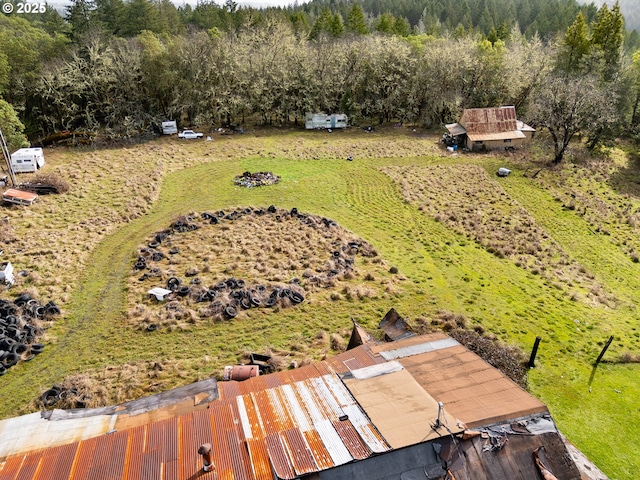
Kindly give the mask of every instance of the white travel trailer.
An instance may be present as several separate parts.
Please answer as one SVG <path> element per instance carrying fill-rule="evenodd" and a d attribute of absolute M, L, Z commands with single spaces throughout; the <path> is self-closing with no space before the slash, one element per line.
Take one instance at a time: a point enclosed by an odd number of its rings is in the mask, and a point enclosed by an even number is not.
<path fill-rule="evenodd" d="M 11 165 L 15 173 L 31 172 L 35 172 L 40 168 L 45 165 L 45 161 L 42 148 L 21 148 L 13 153 L 11 156 Z"/>
<path fill-rule="evenodd" d="M 347 128 L 347 114 L 331 114 L 331 115 L 316 113 L 306 115 L 305 128 L 308 129 L 326 129 Z"/>
<path fill-rule="evenodd" d="M 178 132 L 177 126 L 177 122 L 174 120 L 170 121 L 163 121 L 162 124 L 162 130 L 163 134 L 169 135 L 172 134 L 177 134 Z"/>

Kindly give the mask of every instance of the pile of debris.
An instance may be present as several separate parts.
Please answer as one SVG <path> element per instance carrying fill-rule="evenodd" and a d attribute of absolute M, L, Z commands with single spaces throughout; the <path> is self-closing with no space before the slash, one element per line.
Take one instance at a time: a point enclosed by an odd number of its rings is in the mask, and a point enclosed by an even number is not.
<path fill-rule="evenodd" d="M 50 194 L 58 194 L 68 192 L 70 187 L 68 183 L 57 175 L 55 174 L 41 174 L 32 178 L 30 182 L 26 182 L 19 185 L 18 188 L 23 191 L 27 191 L 35 193 L 39 195 Z"/>
<path fill-rule="evenodd" d="M 260 172 L 252 173 L 247 171 L 240 175 L 235 177 L 234 183 L 239 186 L 243 186 L 249 188 L 268 185 L 272 185 L 277 183 L 280 181 L 281 177 L 270 172 Z"/>

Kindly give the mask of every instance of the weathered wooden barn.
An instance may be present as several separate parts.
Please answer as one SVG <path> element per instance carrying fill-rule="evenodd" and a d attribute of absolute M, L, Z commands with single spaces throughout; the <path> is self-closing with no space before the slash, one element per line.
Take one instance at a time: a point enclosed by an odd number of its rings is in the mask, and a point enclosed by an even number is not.
<path fill-rule="evenodd" d="M 464 110 L 459 122 L 445 125 L 449 133 L 457 145 L 475 151 L 515 148 L 520 147 L 531 139 L 535 129 L 521 121 L 517 120 L 515 106 L 502 106 L 491 108 L 476 108 Z"/>

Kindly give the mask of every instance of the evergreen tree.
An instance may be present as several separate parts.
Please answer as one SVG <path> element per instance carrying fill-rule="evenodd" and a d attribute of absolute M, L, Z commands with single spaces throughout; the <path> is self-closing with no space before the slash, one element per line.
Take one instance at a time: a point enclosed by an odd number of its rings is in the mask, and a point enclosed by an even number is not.
<path fill-rule="evenodd" d="M 594 26 L 591 41 L 594 47 L 598 48 L 602 54 L 604 65 L 602 74 L 605 81 L 611 80 L 619 70 L 622 56 L 622 47 L 624 39 L 624 20 L 617 1 L 614 6 L 610 11 L 605 3 L 598 12 L 597 20 Z"/>
<path fill-rule="evenodd" d="M 559 52 L 558 65 L 560 68 L 568 73 L 576 73 L 584 68 L 584 60 L 589 55 L 591 48 L 591 42 L 589 38 L 589 29 L 583 14 L 579 12 L 573 24 L 567 29 Z"/>
<path fill-rule="evenodd" d="M 346 30 L 349 32 L 360 35 L 364 35 L 369 33 L 369 29 L 362 9 L 358 3 L 354 3 L 349 12 L 345 24 Z"/>
<path fill-rule="evenodd" d="M 378 19 L 376 23 L 375 30 L 381 33 L 390 35 L 393 34 L 394 25 L 396 20 L 394 15 L 390 13 L 383 13 Z"/>
<path fill-rule="evenodd" d="M 93 24 L 93 13 L 96 6 L 94 0 L 71 0 L 71 4 L 66 7 L 66 11 L 65 18 L 71 27 L 71 38 L 75 40 L 79 38 L 90 29 Z"/>
<path fill-rule="evenodd" d="M 333 21 L 333 16 L 329 8 L 325 6 L 320 14 L 316 19 L 313 24 L 311 30 L 309 34 L 309 39 L 313 40 L 318 39 L 322 32 L 326 33 L 330 32 L 331 25 Z"/>
<path fill-rule="evenodd" d="M 345 31 L 345 27 L 343 23 L 340 15 L 337 13 L 332 16 L 332 17 L 329 23 L 328 29 L 330 34 L 334 37 L 339 37 L 343 35 Z"/>
<path fill-rule="evenodd" d="M 399 17 L 395 19 L 393 30 L 393 34 L 403 37 L 407 37 L 411 32 L 411 28 L 409 22 L 403 17 Z"/>

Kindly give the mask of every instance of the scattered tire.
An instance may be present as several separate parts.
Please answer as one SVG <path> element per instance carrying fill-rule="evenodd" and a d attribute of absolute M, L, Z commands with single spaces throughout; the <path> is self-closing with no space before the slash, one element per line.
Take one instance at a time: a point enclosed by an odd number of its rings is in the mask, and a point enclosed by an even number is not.
<path fill-rule="evenodd" d="M 6 374 L 7 372 L 6 368 L 1 364 L 0 365 L 0 376 L 2 376 Z"/>
<path fill-rule="evenodd" d="M 30 352 L 33 354 L 41 354 L 44 349 L 45 345 L 43 344 L 32 344 L 30 347 Z"/>
<path fill-rule="evenodd" d="M 277 302 L 276 298 L 272 297 L 268 297 L 264 302 L 264 306 L 269 308 L 272 307 L 276 306 Z"/>
<path fill-rule="evenodd" d="M 292 291 L 289 296 L 289 298 L 293 304 L 298 304 L 304 301 L 304 296 L 301 294 L 297 292 L 294 292 Z"/>
<path fill-rule="evenodd" d="M 153 332 L 157 330 L 158 329 L 158 325 L 156 324 L 150 324 L 144 329 L 148 332 Z"/>
<path fill-rule="evenodd" d="M 227 306 L 224 311 L 225 313 L 226 318 L 231 319 L 235 318 L 237 315 L 237 309 L 232 306 Z"/>
<path fill-rule="evenodd" d="M 175 292 L 180 288 L 181 281 L 176 277 L 170 277 L 167 281 L 167 289 L 172 291 Z"/>
<path fill-rule="evenodd" d="M 188 286 L 181 286 L 177 291 L 177 293 L 178 295 L 183 297 L 189 294 L 190 292 L 190 287 Z"/>
<path fill-rule="evenodd" d="M 42 394 L 41 398 L 42 402 L 46 407 L 50 407 L 59 401 L 60 397 L 60 393 L 58 389 L 49 389 Z"/>

